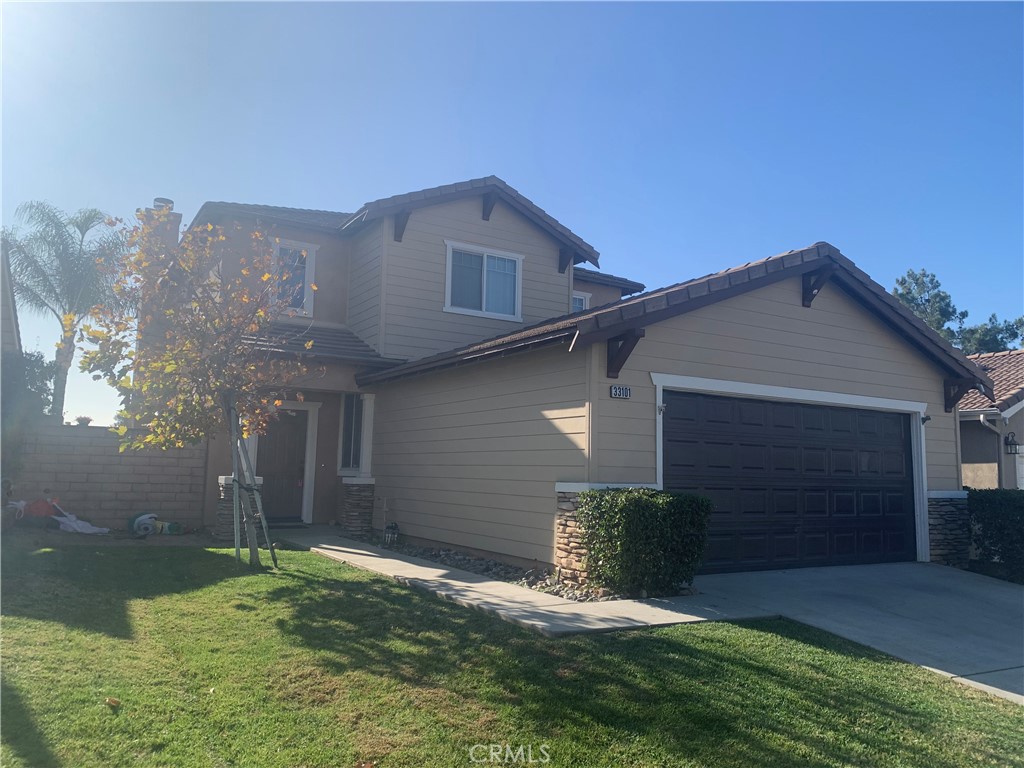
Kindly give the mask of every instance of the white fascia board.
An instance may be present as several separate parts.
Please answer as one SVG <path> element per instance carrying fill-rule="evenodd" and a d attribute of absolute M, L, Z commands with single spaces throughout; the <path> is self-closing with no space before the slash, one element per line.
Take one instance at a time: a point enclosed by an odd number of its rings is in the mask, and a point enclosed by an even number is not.
<path fill-rule="evenodd" d="M 651 377 L 654 384 L 665 389 L 673 389 L 739 396 L 746 396 L 763 399 L 817 403 L 869 409 L 924 414 L 927 409 L 927 403 L 787 387 L 754 384 L 746 382 L 712 379 L 651 372 Z"/>

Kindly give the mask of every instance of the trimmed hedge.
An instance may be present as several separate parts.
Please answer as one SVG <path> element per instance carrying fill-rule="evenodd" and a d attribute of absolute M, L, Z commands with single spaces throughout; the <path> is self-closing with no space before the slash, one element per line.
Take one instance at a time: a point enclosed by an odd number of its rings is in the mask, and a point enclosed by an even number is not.
<path fill-rule="evenodd" d="M 622 488 L 580 492 L 578 497 L 577 516 L 582 541 L 587 550 L 585 565 L 589 580 L 595 584 L 625 594 L 675 594 L 682 587 L 691 583 L 703 555 L 712 504 L 708 499 L 694 495 L 673 493 L 644 488 Z"/>
<path fill-rule="evenodd" d="M 1018 583 L 1024 583 L 1024 490 L 988 489 L 970 489 L 968 493 L 968 504 L 974 543 L 983 562 L 992 564 L 993 574 Z"/>

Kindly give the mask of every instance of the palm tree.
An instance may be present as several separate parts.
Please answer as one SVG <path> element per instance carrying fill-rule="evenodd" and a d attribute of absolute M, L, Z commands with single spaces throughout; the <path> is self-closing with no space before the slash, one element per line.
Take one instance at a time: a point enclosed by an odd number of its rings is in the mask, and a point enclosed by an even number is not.
<path fill-rule="evenodd" d="M 70 215 L 47 202 L 27 202 L 18 207 L 17 219 L 31 229 L 23 236 L 16 228 L 2 230 L 2 245 L 10 260 L 14 292 L 22 307 L 43 314 L 52 314 L 60 324 L 61 332 L 55 355 L 56 370 L 54 379 L 51 415 L 62 423 L 68 373 L 75 355 L 75 340 L 83 322 L 94 307 L 117 300 L 113 288 L 118 265 L 125 251 L 124 235 L 103 212 L 88 207 Z M 106 227 L 108 231 L 98 232 L 100 227 Z"/>

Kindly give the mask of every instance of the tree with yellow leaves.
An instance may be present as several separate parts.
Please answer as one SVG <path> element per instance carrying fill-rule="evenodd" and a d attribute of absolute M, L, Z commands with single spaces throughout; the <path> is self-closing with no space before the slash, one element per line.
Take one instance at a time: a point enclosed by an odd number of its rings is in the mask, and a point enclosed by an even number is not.
<path fill-rule="evenodd" d="M 263 433 L 282 399 L 302 399 L 293 382 L 310 373 L 300 356 L 281 353 L 281 328 L 274 322 L 294 313 L 294 283 L 287 264 L 276 263 L 273 240 L 262 230 L 229 232 L 209 224 L 179 234 L 169 209 L 156 208 L 138 212 L 138 223 L 125 235 L 130 248 L 115 289 L 119 300 L 97 310 L 82 336 L 94 346 L 85 353 L 80 367 L 114 386 L 122 396 L 123 409 L 118 418 L 123 449 L 182 447 L 228 431 L 231 443 L 235 484 L 235 545 L 239 556 L 240 502 L 252 566 L 260 564 L 255 521 L 265 522 L 259 510 L 251 509 L 249 492 L 255 479 L 243 437 Z"/>

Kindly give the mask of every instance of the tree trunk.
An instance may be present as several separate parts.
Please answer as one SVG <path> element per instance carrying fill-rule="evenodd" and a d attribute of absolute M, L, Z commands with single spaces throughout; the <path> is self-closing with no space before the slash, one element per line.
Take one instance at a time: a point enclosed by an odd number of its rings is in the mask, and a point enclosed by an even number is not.
<path fill-rule="evenodd" d="M 222 397 L 230 438 L 235 486 L 242 478 L 239 463 L 239 448 L 241 432 L 238 413 L 235 404 L 235 397 L 233 393 L 223 393 Z M 251 567 L 260 567 L 261 563 L 254 517 L 250 500 L 249 491 L 242 487 L 239 491 L 244 525 L 249 551 L 249 563 Z M 237 555 L 237 540 L 236 542 L 236 557 Z"/>
<path fill-rule="evenodd" d="M 61 344 L 56 351 L 55 357 L 56 369 L 54 375 L 52 403 L 50 412 L 54 420 L 59 424 L 63 424 L 67 382 L 68 377 L 75 353 L 74 335 L 65 333 L 62 337 Z"/>
<path fill-rule="evenodd" d="M 242 508 L 245 531 L 249 552 L 249 563 L 251 567 L 261 567 L 261 562 L 258 545 L 257 530 L 255 524 L 255 515 L 250 495 L 251 491 L 243 489 L 241 495 Z"/>

